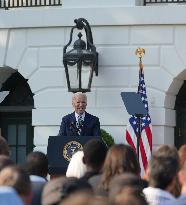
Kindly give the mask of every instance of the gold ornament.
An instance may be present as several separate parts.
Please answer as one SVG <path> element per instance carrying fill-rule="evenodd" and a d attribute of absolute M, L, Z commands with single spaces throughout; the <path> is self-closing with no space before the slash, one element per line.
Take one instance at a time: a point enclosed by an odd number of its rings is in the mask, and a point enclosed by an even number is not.
<path fill-rule="evenodd" d="M 63 156 L 66 161 L 70 161 L 73 154 L 79 150 L 83 150 L 83 147 L 79 142 L 75 141 L 71 141 L 67 143 L 66 143 L 63 149 Z"/>
<path fill-rule="evenodd" d="M 145 54 L 145 49 L 141 48 L 137 48 L 135 52 L 136 55 L 140 58 L 142 58 Z"/>

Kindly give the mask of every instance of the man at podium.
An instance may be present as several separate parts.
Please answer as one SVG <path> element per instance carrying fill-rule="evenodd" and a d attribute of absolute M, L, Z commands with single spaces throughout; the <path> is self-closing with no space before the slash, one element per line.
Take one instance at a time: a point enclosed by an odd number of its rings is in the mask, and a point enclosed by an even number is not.
<path fill-rule="evenodd" d="M 101 135 L 99 118 L 90 114 L 85 111 L 86 110 L 87 102 L 87 97 L 85 93 L 78 92 L 74 94 L 72 98 L 72 103 L 74 110 L 74 112 L 63 117 L 62 120 L 60 127 L 59 134 L 57 135 L 62 136 L 99 136 Z"/>

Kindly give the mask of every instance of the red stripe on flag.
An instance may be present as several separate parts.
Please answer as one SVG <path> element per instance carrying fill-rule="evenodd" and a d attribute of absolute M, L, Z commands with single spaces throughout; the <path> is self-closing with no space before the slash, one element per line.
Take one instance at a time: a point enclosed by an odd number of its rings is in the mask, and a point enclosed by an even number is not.
<path fill-rule="evenodd" d="M 140 140 L 140 149 L 142 161 L 144 169 L 145 170 L 146 170 L 148 162 L 146 154 L 143 143 L 142 138 Z"/>
<path fill-rule="evenodd" d="M 126 132 L 126 139 L 128 143 L 135 152 L 136 152 L 136 149 L 132 139 L 127 129 Z"/>
<path fill-rule="evenodd" d="M 152 133 L 150 127 L 149 126 L 145 128 L 146 135 L 148 140 L 151 153 L 152 153 Z"/>

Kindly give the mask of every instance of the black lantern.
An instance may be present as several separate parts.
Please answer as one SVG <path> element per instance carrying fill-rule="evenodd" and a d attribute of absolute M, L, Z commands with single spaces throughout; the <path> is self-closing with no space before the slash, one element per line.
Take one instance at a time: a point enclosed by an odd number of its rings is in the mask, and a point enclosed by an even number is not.
<path fill-rule="evenodd" d="M 76 25 L 72 27 L 70 34 L 70 39 L 67 45 L 64 46 L 63 51 L 63 62 L 65 69 L 67 81 L 68 89 L 69 92 L 90 92 L 93 75 L 94 70 L 97 77 L 98 75 L 98 53 L 96 52 L 96 48 L 93 43 L 93 39 L 91 29 L 89 24 L 86 19 L 82 18 L 78 18 L 80 19 L 75 19 L 74 21 Z M 81 31 L 77 34 L 79 39 L 74 42 L 73 49 L 72 49 L 67 52 L 67 49 L 70 45 L 72 41 L 73 33 L 74 29 L 82 30 L 84 29 L 85 30 L 86 38 L 86 42 L 81 39 L 82 35 Z"/>

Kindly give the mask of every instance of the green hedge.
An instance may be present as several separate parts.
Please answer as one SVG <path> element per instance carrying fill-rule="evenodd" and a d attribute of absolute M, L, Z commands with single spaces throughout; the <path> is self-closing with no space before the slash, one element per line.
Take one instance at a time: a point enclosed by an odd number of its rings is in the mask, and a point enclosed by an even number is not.
<path fill-rule="evenodd" d="M 101 129 L 101 136 L 103 140 L 107 145 L 109 147 L 110 147 L 114 144 L 115 144 L 113 137 L 107 132 L 103 129 Z"/>

